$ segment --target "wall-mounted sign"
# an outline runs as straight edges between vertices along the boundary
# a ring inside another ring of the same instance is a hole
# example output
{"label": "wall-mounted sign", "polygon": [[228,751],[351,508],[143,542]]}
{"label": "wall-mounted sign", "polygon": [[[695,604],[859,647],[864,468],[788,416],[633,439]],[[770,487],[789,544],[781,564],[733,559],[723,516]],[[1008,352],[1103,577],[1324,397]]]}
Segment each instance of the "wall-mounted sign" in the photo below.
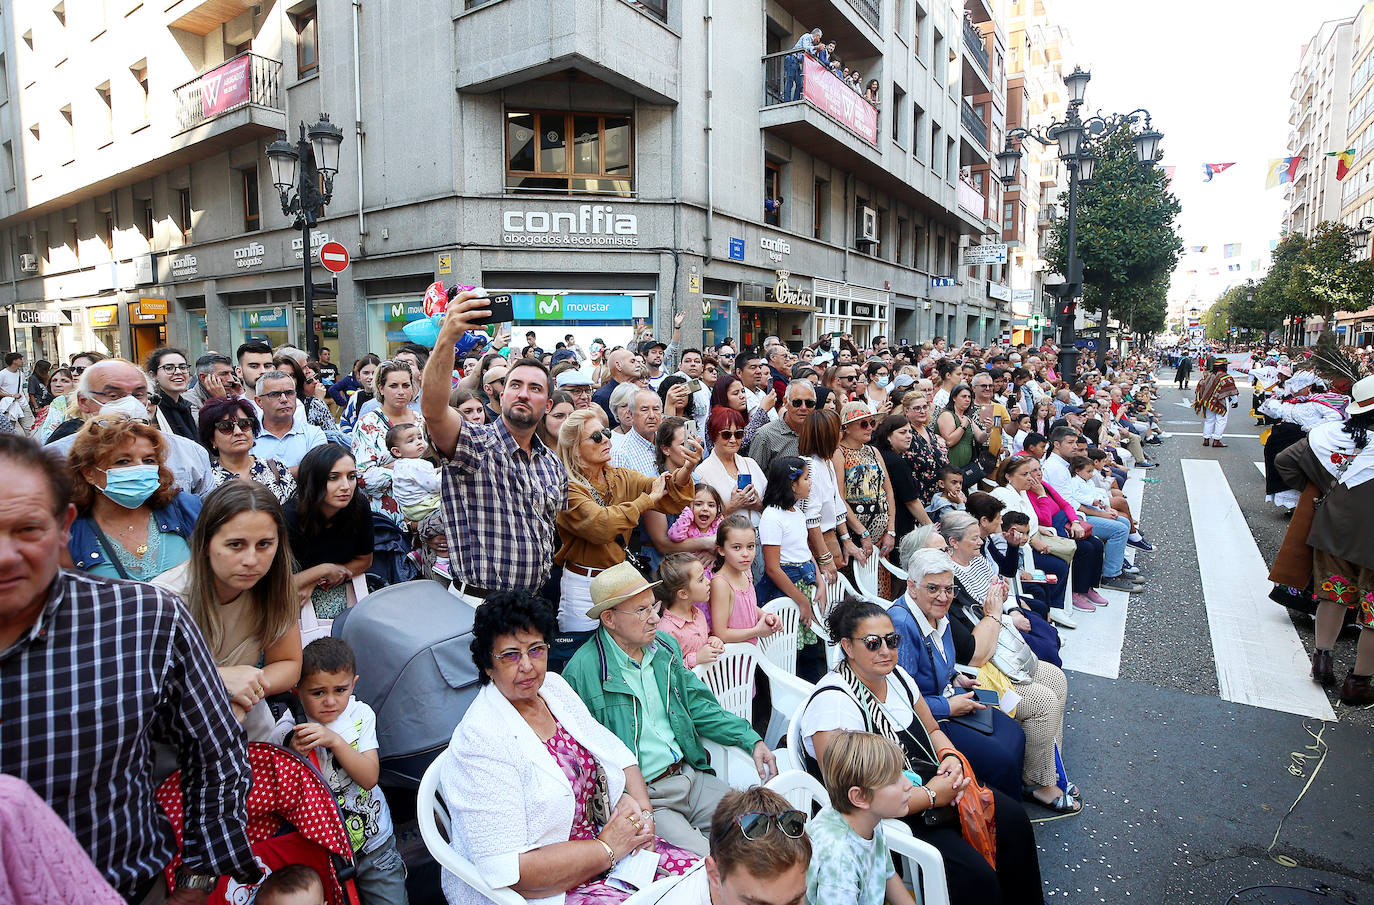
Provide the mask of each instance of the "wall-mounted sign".
{"label": "wall-mounted sign", "polygon": [[198,261],[196,255],[191,254],[174,257],[171,260],[170,265],[172,276],[177,277],[195,276],[198,272]]}
{"label": "wall-mounted sign", "polygon": [[933,288],[946,287],[955,286],[957,281],[955,277],[941,277],[933,276],[929,278],[929,285]]}
{"label": "wall-mounted sign", "polygon": [[987,285],[987,293],[990,298],[1005,301],[1011,301],[1011,293],[1008,287],[1004,284],[989,281]]}
{"label": "wall-mounted sign", "polygon": [[969,266],[978,266],[996,264],[1006,264],[1008,259],[1008,245],[1004,243],[997,244],[985,244],[967,247],[963,249],[962,264]]}
{"label": "wall-mounted sign", "polygon": [[118,324],[118,305],[106,305],[89,308],[90,325],[94,328],[103,328]]}
{"label": "wall-mounted sign", "polygon": [[874,305],[855,302],[852,306],[854,317],[870,318],[874,317]]}
{"label": "wall-mounted sign", "polygon": [[165,316],[168,312],[168,303],[165,298],[149,297],[144,297],[139,300],[139,305],[140,309],[143,314]]}
{"label": "wall-mounted sign", "polygon": [[440,275],[452,274],[452,253],[442,253],[438,255],[437,272]]}
{"label": "wall-mounted sign", "polygon": [[243,54],[202,75],[199,80],[202,99],[202,115],[206,120],[249,101],[251,84],[250,73],[251,56]]}
{"label": "wall-mounted sign", "polygon": [[729,237],[729,257],[734,260],[744,261],[745,257],[745,242],[743,238]]}
{"label": "wall-mounted sign", "polygon": [[637,247],[639,243],[637,215],[617,212],[612,205],[579,205],[576,212],[544,210],[503,210],[502,215],[502,242],[509,245],[581,247],[595,246],[614,247]]}
{"label": "wall-mounted sign", "polygon": [[138,324],[163,323],[166,312],[166,301],[162,299],[143,299],[138,302],[128,303],[130,323]]}
{"label": "wall-mounted sign", "polygon": [[233,249],[233,255],[236,269],[250,268],[260,266],[263,262],[266,251],[265,246],[255,241],[244,246]]}
{"label": "wall-mounted sign", "polygon": [[1012,301],[1019,304],[1024,303],[1029,304],[1034,302],[1035,298],[1035,289],[1016,289],[1012,291]]}
{"label": "wall-mounted sign", "polygon": [[688,293],[696,294],[701,292],[701,275],[694,273],[689,275]]}
{"label": "wall-mounted sign", "polygon": [[[327,234],[316,230],[312,230],[311,235],[311,249],[312,257],[317,257],[320,247],[330,241],[331,237]],[[303,256],[302,252],[303,244],[301,237],[297,236],[292,239],[291,246],[295,253],[295,260],[302,260]]]}
{"label": "wall-mounted sign", "polygon": [[636,312],[637,297],[617,294],[543,293],[514,293],[512,298],[515,318],[517,322],[540,321],[627,321],[637,317],[647,317],[647,299],[643,299],[643,311]]}
{"label": "wall-mounted sign", "polygon": [[790,271],[782,270],[776,271],[777,279],[772,291],[772,301],[782,304],[809,307],[814,305],[810,289],[794,288],[789,284]]}
{"label": "wall-mounted sign", "polygon": [[766,253],[769,260],[774,263],[781,263],[785,257],[790,255],[790,244],[785,240],[764,236],[759,239],[760,246]]}
{"label": "wall-mounted sign", "polygon": [[55,310],[35,309],[26,309],[20,308],[15,310],[16,321],[18,325],[37,326],[65,325],[71,323],[64,312]]}
{"label": "wall-mounted sign", "polygon": [[287,325],[287,310],[279,305],[270,308],[250,309],[241,312],[241,323],[245,329],[285,329]]}
{"label": "wall-mounted sign", "polygon": [[406,323],[421,319],[426,317],[422,300],[416,300],[411,302],[391,302],[386,307],[387,320],[391,323]]}

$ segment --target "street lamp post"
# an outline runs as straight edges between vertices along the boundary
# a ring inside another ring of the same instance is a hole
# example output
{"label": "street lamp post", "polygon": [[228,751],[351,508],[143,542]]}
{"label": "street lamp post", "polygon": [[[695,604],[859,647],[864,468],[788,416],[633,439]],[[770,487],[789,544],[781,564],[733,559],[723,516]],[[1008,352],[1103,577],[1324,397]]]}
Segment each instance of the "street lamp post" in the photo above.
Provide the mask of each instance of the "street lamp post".
{"label": "street lamp post", "polygon": [[[1076,304],[1082,290],[1082,266],[1077,250],[1078,184],[1091,181],[1098,158],[1083,143],[1100,143],[1120,128],[1134,125],[1143,114],[1145,130],[1133,136],[1138,163],[1154,166],[1161,134],[1150,127],[1150,113],[1141,107],[1126,114],[1094,115],[1085,120],[1079,115],[1091,73],[1076,67],[1064,79],[1070,100],[1064,120],[1051,122],[1048,126],[1034,130],[1019,127],[1007,130],[1004,150],[997,154],[1001,181],[1007,188],[1016,182],[1022,153],[1012,142],[1031,138],[1046,147],[1057,146],[1059,158],[1069,170],[1069,197],[1067,214],[1066,267],[1065,282],[1059,286],[1057,317],[1060,326],[1058,371],[1068,379],[1077,373],[1079,356],[1074,325]],[[1098,349],[1099,364],[1105,360],[1105,349]]]}
{"label": "street lamp post", "polygon": [[279,193],[283,214],[296,217],[292,227],[301,230],[302,240],[304,311],[307,355],[312,359],[318,357],[318,345],[314,328],[314,296],[311,231],[332,199],[333,179],[338,170],[339,151],[343,136],[342,130],[330,122],[328,114],[321,114],[320,118],[308,131],[303,121],[299,125],[299,139],[294,145],[283,137],[271,143],[266,149],[274,185]]}

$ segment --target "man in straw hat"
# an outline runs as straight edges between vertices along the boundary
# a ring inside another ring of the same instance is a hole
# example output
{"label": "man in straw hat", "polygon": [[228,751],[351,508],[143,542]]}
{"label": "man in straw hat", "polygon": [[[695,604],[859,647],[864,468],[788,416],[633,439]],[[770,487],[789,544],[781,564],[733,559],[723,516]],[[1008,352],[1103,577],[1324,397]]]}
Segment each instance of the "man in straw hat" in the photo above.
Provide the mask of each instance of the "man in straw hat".
{"label": "man in straw hat", "polygon": [[593,578],[590,587],[592,605],[586,616],[600,621],[600,628],[573,656],[562,674],[596,718],[635,752],[647,785],[658,835],[673,844],[705,856],[708,852],[707,834],[717,802],[731,790],[713,773],[701,738],[751,753],[762,782],[777,774],[776,759],[747,721],[723,709],[710,689],[684,664],[681,649],[672,635],[658,631],[659,611],[652,589],[659,583],[647,581],[628,561],[608,568]]}
{"label": "man in straw hat", "polygon": [[1212,363],[1210,373],[1198,382],[1195,393],[1194,411],[1204,416],[1203,441],[1202,445],[1223,448],[1227,445],[1222,442],[1230,408],[1237,407],[1239,392],[1234,380],[1228,373],[1229,361],[1222,357],[1216,357]]}

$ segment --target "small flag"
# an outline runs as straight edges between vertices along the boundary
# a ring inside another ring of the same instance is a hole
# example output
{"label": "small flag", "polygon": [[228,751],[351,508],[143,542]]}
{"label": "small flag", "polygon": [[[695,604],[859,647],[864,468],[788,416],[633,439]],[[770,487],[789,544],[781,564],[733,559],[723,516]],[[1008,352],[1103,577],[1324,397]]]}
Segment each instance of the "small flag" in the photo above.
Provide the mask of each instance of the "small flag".
{"label": "small flag", "polygon": [[1293,182],[1296,170],[1303,159],[1303,156],[1290,156],[1290,157],[1270,159],[1266,180],[1266,188],[1270,189],[1279,185]]}
{"label": "small flag", "polygon": [[1272,251],[1276,249],[1279,243],[1279,240],[1270,239],[1269,242],[1269,249]]}
{"label": "small flag", "polygon": [[1195,246],[1189,246],[1189,253],[1203,254],[1207,252],[1208,246],[1204,245],[1199,245]]}
{"label": "small flag", "polygon": [[1238,263],[1232,264],[1227,266],[1228,272],[1239,272],[1242,266]]}
{"label": "small flag", "polygon": [[1255,259],[1251,261],[1251,272],[1259,272],[1262,268],[1262,263],[1260,259]]}
{"label": "small flag", "polygon": [[1340,151],[1326,152],[1325,157],[1337,157],[1337,180],[1340,181],[1345,178],[1354,162],[1355,156],[1355,147]]}
{"label": "small flag", "polygon": [[1224,163],[1206,163],[1202,164],[1203,178],[1203,182],[1208,182],[1212,181],[1213,177],[1228,168],[1235,165],[1235,162],[1226,162]]}
{"label": "small flag", "polygon": [[1241,252],[1241,243],[1224,244],[1224,257],[1227,258],[1238,257]]}
{"label": "small flag", "polygon": [[1214,276],[1219,275],[1219,270],[1216,268],[1210,268],[1208,273],[1210,276]]}

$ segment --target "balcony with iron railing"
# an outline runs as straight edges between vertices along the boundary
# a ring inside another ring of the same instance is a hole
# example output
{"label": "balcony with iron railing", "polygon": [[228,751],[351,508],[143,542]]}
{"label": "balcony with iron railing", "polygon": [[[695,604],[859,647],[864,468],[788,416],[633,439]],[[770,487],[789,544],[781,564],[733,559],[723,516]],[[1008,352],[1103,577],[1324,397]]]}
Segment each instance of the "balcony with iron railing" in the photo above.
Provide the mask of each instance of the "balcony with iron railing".
{"label": "balcony with iron railing", "polygon": [[[621,0],[629,5],[640,9],[653,16],[662,22],[666,22],[668,13],[668,0]],[[500,0],[465,0],[465,9],[471,10]]]}
{"label": "balcony with iron railing", "polygon": [[[862,150],[876,160],[881,160],[877,151],[880,125],[878,110],[851,87],[846,81],[823,66],[812,56],[800,52],[787,51],[763,56],[763,126],[783,132],[819,132],[855,150]],[[814,144],[814,137],[794,142],[805,146]]]}
{"label": "balcony with iron railing", "polygon": [[284,124],[284,96],[281,83],[282,62],[249,52],[241,54],[174,89],[177,134],[192,130],[210,121],[224,117],[248,107],[256,107],[275,112]]}
{"label": "balcony with iron railing", "polygon": [[880,30],[880,0],[848,0],[849,5],[875,30]]}
{"label": "balcony with iron railing", "polygon": [[989,77],[990,58],[983,37],[977,28],[967,19],[963,19],[963,35],[967,51],[977,63],[984,77]]}
{"label": "balcony with iron railing", "polygon": [[988,126],[978,114],[966,100],[961,100],[961,122],[966,132],[975,139],[985,156],[988,151],[989,137]]}

